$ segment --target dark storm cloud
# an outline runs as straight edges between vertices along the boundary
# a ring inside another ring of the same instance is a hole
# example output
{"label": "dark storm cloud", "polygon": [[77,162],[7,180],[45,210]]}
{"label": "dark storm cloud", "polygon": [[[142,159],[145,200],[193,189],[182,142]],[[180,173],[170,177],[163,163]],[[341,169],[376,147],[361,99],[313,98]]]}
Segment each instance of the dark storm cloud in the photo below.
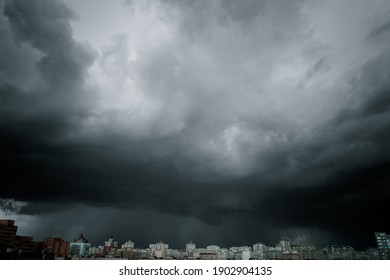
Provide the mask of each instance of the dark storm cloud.
{"label": "dark storm cloud", "polygon": [[[287,184],[283,180],[279,182],[287,187],[271,189],[260,198],[257,207],[258,216],[266,216],[270,220],[281,221],[286,226],[299,226],[303,227],[309,225],[314,228],[332,231],[338,231],[339,240],[347,239],[348,235],[353,234],[354,238],[349,241],[353,244],[359,245],[359,240],[370,243],[371,238],[370,233],[387,226],[382,220],[387,207],[390,191],[388,187],[389,181],[390,156],[389,152],[390,110],[390,86],[389,81],[390,71],[389,67],[390,49],[363,65],[360,77],[356,77],[351,83],[352,99],[360,101],[348,106],[335,115],[334,119],[325,125],[317,138],[312,140],[309,144],[302,147],[297,146],[287,152],[296,157],[298,168]],[[283,170],[281,165],[277,170]]]}
{"label": "dark storm cloud", "polygon": [[370,40],[386,39],[387,36],[388,38],[390,31],[390,21],[387,21],[372,29],[368,35],[367,34],[367,39]]}
{"label": "dark storm cloud", "polygon": [[[1,71],[3,78],[0,85],[1,101],[0,109],[1,145],[3,152],[3,188],[4,196],[33,198],[44,197],[53,189],[57,188],[55,181],[60,181],[59,176],[56,180],[49,179],[56,176],[55,170],[62,160],[61,155],[66,154],[65,147],[58,145],[59,139],[76,129],[80,119],[85,117],[88,104],[91,97],[87,91],[83,89],[83,80],[87,69],[91,64],[95,55],[94,51],[89,47],[73,40],[69,19],[73,17],[73,12],[61,2],[55,1],[36,1],[32,2],[16,1],[5,1],[2,5],[4,15],[1,19],[5,24],[2,30],[2,46],[6,46],[10,51],[0,53],[2,62]],[[23,79],[29,81],[29,76],[36,79],[27,83]]]}
{"label": "dark storm cloud", "polygon": [[37,65],[40,72],[50,83],[57,84],[57,83],[64,84],[68,87],[74,84],[78,85],[84,78],[86,67],[92,64],[93,55],[88,47],[76,42],[72,38],[72,30],[68,20],[74,18],[73,12],[63,3],[56,1],[39,1],[35,2],[15,1],[5,1],[4,10],[3,14],[7,17],[15,39],[27,43],[40,52],[41,57]]}
{"label": "dark storm cloud", "polygon": [[[275,242],[273,235],[284,235],[315,243],[330,236],[336,242],[349,242],[347,236],[352,232],[364,241],[355,245],[368,244],[373,230],[390,230],[377,211],[385,211],[385,203],[389,198],[389,161],[390,50],[386,46],[382,52],[360,62],[336,79],[331,76],[339,67],[330,53],[333,49],[311,38],[303,11],[304,1],[162,1],[156,10],[143,10],[139,20],[157,12],[161,21],[151,22],[150,36],[140,48],[130,34],[115,35],[111,42],[100,48],[100,57],[90,45],[75,40],[70,22],[77,15],[61,1],[4,1],[0,32],[0,147],[2,155],[1,198],[28,202],[19,213],[36,220],[30,228],[34,234],[49,234],[57,220],[62,219],[64,226],[55,228],[54,233],[71,238],[83,231],[97,242],[104,238],[103,233],[108,228],[123,242],[131,231],[135,241],[144,244],[162,239],[176,247],[196,236],[201,243],[239,244],[261,240]],[[386,32],[384,25],[363,36],[368,41]],[[129,2],[134,8],[132,16],[137,19],[139,2]]]}
{"label": "dark storm cloud", "polygon": [[16,201],[13,199],[0,199],[0,210],[3,211],[6,216],[12,213],[18,214],[22,208],[27,204],[25,203]]}
{"label": "dark storm cloud", "polygon": [[[2,22],[7,23],[3,29],[3,40],[5,45],[13,49],[10,53],[15,59],[17,70],[13,70],[11,61],[7,61],[8,53],[2,53],[2,72],[5,77],[2,84],[3,118],[16,118],[23,122],[40,122],[44,127],[46,121],[48,126],[56,122],[56,118],[73,118],[67,113],[73,113],[84,106],[87,100],[86,93],[82,91],[82,83],[87,69],[91,64],[95,55],[92,49],[86,45],[80,44],[72,39],[72,31],[68,21],[72,16],[72,11],[62,3],[54,1],[47,2],[41,1],[32,2],[16,1],[4,1]],[[35,77],[35,80],[25,85],[19,82],[19,75]],[[15,111],[6,116],[7,109]],[[61,123],[64,120],[57,120]],[[53,115],[49,119],[48,115]]]}

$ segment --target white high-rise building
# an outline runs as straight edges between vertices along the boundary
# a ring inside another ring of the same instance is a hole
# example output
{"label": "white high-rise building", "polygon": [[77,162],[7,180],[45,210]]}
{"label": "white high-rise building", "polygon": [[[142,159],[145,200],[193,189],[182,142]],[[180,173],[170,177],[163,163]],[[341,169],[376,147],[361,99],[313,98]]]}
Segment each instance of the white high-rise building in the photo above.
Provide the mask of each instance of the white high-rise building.
{"label": "white high-rise building", "polygon": [[216,254],[220,249],[220,247],[216,245],[210,245],[206,247],[206,253],[214,253]]}
{"label": "white high-rise building", "polygon": [[267,246],[264,244],[259,242],[253,245],[253,252],[263,252],[267,250]]}
{"label": "white high-rise building", "polygon": [[85,257],[89,256],[91,252],[91,245],[85,237],[84,237],[82,233],[79,238],[75,240],[73,241],[75,242],[70,243],[70,255],[74,256]]}
{"label": "white high-rise building", "polygon": [[280,240],[278,244],[277,243],[276,247],[281,248],[279,249],[283,252],[287,252],[291,251],[291,246],[290,241],[286,240],[282,240],[284,239]]}
{"label": "white high-rise building", "polygon": [[118,248],[118,242],[114,240],[115,239],[111,236],[108,241],[105,241],[105,245],[104,245],[105,247],[116,248],[114,249]]}
{"label": "white high-rise building", "polygon": [[386,235],[388,234],[384,232],[376,232],[375,235],[378,248],[378,251],[380,259],[385,259],[383,260],[390,259],[390,235]]}
{"label": "white high-rise building", "polygon": [[191,253],[196,249],[196,244],[195,244],[191,242],[190,242],[186,244],[186,252]]}
{"label": "white high-rise building", "polygon": [[168,254],[168,251],[169,245],[164,243],[161,241],[157,242],[159,243],[154,244],[150,244],[149,247],[151,250],[151,254],[154,258],[161,259],[165,258]]}
{"label": "white high-rise building", "polygon": [[235,256],[234,254],[236,260],[249,260],[251,255],[250,251],[249,250],[245,251],[247,250],[243,251],[239,251],[235,252]]}
{"label": "white high-rise building", "polygon": [[118,242],[114,240],[115,239],[111,236],[108,241],[105,241],[104,246],[104,254],[109,255],[114,255],[118,248]]}
{"label": "white high-rise building", "polygon": [[134,247],[135,243],[130,240],[126,242],[120,247],[123,249],[130,250],[134,249]]}

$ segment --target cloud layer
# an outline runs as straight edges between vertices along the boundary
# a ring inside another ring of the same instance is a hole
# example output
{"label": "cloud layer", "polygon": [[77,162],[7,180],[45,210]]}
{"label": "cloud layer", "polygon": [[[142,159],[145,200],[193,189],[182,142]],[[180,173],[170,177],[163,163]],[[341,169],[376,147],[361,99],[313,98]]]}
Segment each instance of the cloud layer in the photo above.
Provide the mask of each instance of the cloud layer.
{"label": "cloud layer", "polygon": [[[71,238],[79,229],[89,233],[92,240],[102,240],[100,232],[109,227],[124,241],[131,232],[142,243],[157,241],[163,238],[175,245],[190,239],[205,243],[214,240],[226,244],[274,240],[284,235],[316,243],[326,240],[361,246],[370,245],[373,231],[390,231],[384,219],[389,192],[390,56],[387,15],[390,7],[386,1],[335,1],[319,2],[293,1],[129,1],[110,3],[104,26],[82,33],[83,27],[100,20],[88,8],[89,2],[81,3],[42,0],[31,2],[1,0],[0,33],[0,112],[1,186],[0,197],[28,203],[19,214],[27,220],[26,227],[38,235],[57,233]],[[170,230],[142,235],[162,220]],[[53,230],[51,226],[59,216],[65,226]],[[126,219],[137,221],[122,227],[117,224]],[[96,14],[101,13],[104,3],[98,1]],[[231,234],[221,235],[231,228]]]}

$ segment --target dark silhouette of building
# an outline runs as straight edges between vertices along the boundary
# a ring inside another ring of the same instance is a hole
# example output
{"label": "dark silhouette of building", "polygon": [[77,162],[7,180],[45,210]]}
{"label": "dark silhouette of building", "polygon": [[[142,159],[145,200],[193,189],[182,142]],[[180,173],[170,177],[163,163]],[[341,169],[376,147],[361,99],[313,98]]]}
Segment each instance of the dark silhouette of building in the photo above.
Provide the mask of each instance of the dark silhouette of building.
{"label": "dark silhouette of building", "polygon": [[14,221],[12,220],[0,220],[0,252],[5,252],[13,247],[16,235],[17,230],[17,226],[14,225]]}

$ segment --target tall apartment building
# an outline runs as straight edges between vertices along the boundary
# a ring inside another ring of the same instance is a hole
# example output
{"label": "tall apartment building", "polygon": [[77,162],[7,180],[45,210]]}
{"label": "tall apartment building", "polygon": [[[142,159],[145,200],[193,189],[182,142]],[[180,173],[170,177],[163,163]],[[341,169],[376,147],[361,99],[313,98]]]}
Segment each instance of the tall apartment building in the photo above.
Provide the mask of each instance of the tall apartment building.
{"label": "tall apartment building", "polygon": [[196,247],[196,244],[192,243],[194,242],[190,242],[186,244],[186,252],[191,253],[194,251],[195,251]]}
{"label": "tall apartment building", "polygon": [[75,256],[82,257],[86,257],[90,255],[91,245],[88,241],[84,236],[82,233],[79,238],[70,243],[70,247],[69,252],[70,250],[70,255]]}
{"label": "tall apartment building", "polygon": [[24,253],[32,253],[35,246],[35,242],[33,241],[33,237],[29,236],[21,236],[17,235],[15,238],[14,244],[14,248],[17,252]]}
{"label": "tall apartment building", "polygon": [[281,248],[279,249],[283,252],[287,252],[291,251],[291,246],[290,241],[282,239],[283,240],[281,240],[276,244],[276,248]]}
{"label": "tall apartment building", "polygon": [[108,241],[105,241],[104,250],[104,254],[112,254],[116,252],[118,248],[118,242],[114,240],[113,236],[111,236]]}
{"label": "tall apartment building", "polygon": [[65,257],[69,254],[70,244],[71,243],[67,242],[60,238],[50,237],[49,237],[45,239],[45,249],[48,254],[51,254],[57,257]]}
{"label": "tall apartment building", "polygon": [[9,248],[13,247],[16,235],[17,230],[17,226],[14,225],[14,221],[12,220],[6,220],[2,219],[4,220],[0,220],[0,252],[5,252]]}
{"label": "tall apartment building", "polygon": [[135,244],[135,243],[130,240],[126,242],[121,246],[122,249],[127,250],[134,250]]}
{"label": "tall apartment building", "polygon": [[264,244],[260,242],[257,243],[252,246],[253,248],[253,252],[257,253],[258,252],[263,252],[267,250],[267,246]]}
{"label": "tall apartment building", "polygon": [[150,244],[149,247],[151,249],[151,253],[152,257],[159,259],[163,259],[167,256],[168,252],[169,245],[164,243],[161,241],[157,242],[159,243],[154,244]]}
{"label": "tall apartment building", "polygon": [[375,235],[378,248],[379,258],[382,259],[387,260],[385,259],[390,259],[390,235],[386,235],[388,234],[384,232],[376,232]]}

